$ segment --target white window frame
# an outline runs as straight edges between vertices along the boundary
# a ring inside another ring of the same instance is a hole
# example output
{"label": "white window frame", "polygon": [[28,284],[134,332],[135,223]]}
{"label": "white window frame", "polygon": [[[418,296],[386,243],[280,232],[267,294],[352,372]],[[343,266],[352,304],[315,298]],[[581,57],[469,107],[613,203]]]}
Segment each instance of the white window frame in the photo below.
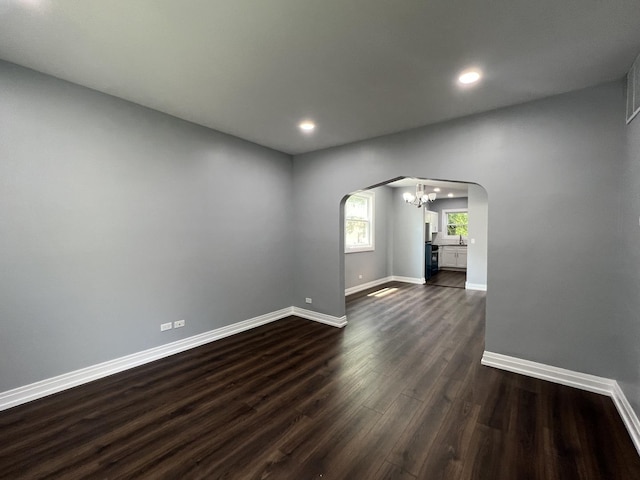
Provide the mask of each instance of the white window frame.
{"label": "white window frame", "polygon": [[351,246],[347,245],[347,223],[348,221],[346,203],[349,201],[345,202],[344,217],[344,252],[349,253],[366,252],[375,250],[375,193],[370,191],[363,191],[365,192],[360,192],[350,195],[349,198],[354,197],[361,197],[367,199],[368,211],[368,219],[364,220],[369,222],[369,244],[363,245]]}
{"label": "white window frame", "polygon": [[[460,235],[448,235],[448,213],[467,213],[467,219],[468,217],[468,208],[454,208],[452,209],[442,209],[442,227],[440,239],[441,238],[449,240],[455,239],[459,239]],[[463,239],[467,239],[468,235],[466,236],[462,236]]]}

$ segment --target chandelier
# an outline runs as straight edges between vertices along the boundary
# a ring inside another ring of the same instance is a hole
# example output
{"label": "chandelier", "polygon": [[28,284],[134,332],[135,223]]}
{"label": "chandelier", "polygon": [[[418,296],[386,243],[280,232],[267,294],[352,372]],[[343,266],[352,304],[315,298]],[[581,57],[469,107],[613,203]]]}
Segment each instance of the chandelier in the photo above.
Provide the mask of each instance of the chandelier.
{"label": "chandelier", "polygon": [[413,205],[419,208],[423,205],[436,199],[436,193],[434,192],[427,193],[425,189],[425,185],[419,184],[416,187],[416,194],[414,195],[408,192],[404,193],[403,197],[406,203]]}

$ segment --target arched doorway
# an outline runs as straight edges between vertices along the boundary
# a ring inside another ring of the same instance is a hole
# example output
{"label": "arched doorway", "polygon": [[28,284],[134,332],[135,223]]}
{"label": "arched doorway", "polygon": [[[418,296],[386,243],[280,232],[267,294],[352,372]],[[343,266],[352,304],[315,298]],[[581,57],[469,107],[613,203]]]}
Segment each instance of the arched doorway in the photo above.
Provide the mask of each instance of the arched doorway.
{"label": "arched doorway", "polygon": [[[422,284],[428,281],[431,273],[429,264],[430,250],[425,245],[430,242],[434,247],[442,249],[439,255],[453,249],[454,244],[460,252],[455,264],[451,265],[450,256],[438,266],[444,270],[464,272],[462,287],[471,290],[487,290],[488,196],[486,190],[478,184],[466,182],[408,177],[398,177],[383,183],[350,193],[341,200],[341,212],[344,217],[341,234],[344,259],[345,296],[353,294],[392,281]],[[458,228],[449,221],[459,212],[463,212],[469,223],[463,229]],[[424,185],[424,191],[433,195],[422,203],[416,197],[416,185]],[[459,245],[461,239],[464,246]]]}

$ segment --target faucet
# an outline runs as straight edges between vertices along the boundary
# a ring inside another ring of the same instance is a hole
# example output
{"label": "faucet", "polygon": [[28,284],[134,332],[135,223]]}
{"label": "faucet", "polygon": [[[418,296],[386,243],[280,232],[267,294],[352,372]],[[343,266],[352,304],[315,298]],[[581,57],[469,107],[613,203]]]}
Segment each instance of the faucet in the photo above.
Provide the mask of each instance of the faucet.
{"label": "faucet", "polygon": [[462,235],[460,235],[459,238],[459,245],[464,245],[462,237]]}

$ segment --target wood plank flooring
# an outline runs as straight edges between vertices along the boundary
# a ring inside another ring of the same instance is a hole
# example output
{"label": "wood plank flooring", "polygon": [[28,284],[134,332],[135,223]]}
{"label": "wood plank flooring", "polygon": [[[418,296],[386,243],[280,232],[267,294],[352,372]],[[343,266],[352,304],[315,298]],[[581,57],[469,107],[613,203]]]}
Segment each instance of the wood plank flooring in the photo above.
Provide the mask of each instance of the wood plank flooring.
{"label": "wood plank flooring", "polygon": [[466,271],[439,270],[435,275],[428,279],[426,283],[429,285],[443,286],[447,287],[460,288],[465,288],[466,278]]}
{"label": "wood plank flooring", "polygon": [[484,333],[484,293],[448,288],[397,284],[398,290],[380,299],[357,293],[348,299],[349,326],[342,330],[292,317],[0,413],[0,479],[16,479],[354,479],[611,480],[640,479],[640,460],[610,398],[480,366]]}

